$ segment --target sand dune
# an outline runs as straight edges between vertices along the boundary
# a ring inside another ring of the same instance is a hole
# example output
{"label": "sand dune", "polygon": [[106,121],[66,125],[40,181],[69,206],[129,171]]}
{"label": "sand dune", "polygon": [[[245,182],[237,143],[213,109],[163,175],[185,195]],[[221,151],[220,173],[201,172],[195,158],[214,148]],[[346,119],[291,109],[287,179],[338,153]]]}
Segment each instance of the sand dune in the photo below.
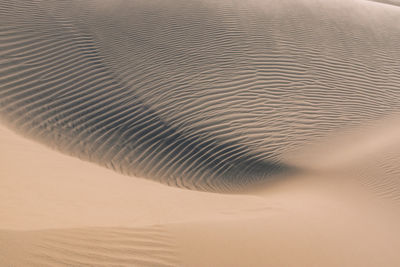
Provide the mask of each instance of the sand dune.
{"label": "sand dune", "polygon": [[2,117],[21,132],[62,151],[103,165],[123,173],[152,179],[171,185],[199,190],[230,191],[292,169],[282,160],[294,149],[313,142],[334,130],[357,125],[388,115],[399,109],[399,71],[398,8],[363,0],[339,1],[304,0],[300,1],[178,1],[89,1],[15,1],[2,3],[1,16],[1,111]]}
{"label": "sand dune", "polygon": [[[350,176],[351,172],[336,173],[316,172],[292,177],[247,195],[230,195],[189,191],[163,186],[156,183],[117,174],[108,170],[50,150],[15,134],[4,128],[0,128],[0,141],[7,154],[2,153],[0,168],[2,193],[0,197],[0,266],[244,266],[397,266],[400,262],[397,250],[400,240],[398,229],[399,216],[397,203],[391,198],[380,198],[367,187],[360,186],[359,172]],[[369,165],[375,171],[367,173],[381,177],[379,169]],[[25,162],[25,168],[20,167],[20,162]]]}
{"label": "sand dune", "polygon": [[0,265],[9,266],[350,266],[400,266],[399,246],[400,162],[400,45],[400,10],[398,0],[128,0],[18,0],[12,1],[0,0],[0,144]]}

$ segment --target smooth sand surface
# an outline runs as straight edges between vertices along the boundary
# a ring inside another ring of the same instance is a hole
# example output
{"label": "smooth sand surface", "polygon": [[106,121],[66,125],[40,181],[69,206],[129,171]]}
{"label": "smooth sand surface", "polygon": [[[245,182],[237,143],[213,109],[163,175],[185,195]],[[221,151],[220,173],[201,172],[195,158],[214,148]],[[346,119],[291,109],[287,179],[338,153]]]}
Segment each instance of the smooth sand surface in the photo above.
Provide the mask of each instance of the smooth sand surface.
{"label": "smooth sand surface", "polygon": [[400,267],[400,117],[400,9],[398,0],[67,0],[0,0],[0,225],[0,266],[259,266]]}

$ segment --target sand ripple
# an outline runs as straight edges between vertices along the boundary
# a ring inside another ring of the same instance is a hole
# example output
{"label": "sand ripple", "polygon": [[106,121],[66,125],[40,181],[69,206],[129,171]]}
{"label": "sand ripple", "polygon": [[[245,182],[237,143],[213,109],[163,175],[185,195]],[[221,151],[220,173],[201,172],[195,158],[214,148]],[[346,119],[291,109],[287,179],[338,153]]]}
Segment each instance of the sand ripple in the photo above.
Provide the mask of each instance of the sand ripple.
{"label": "sand ripple", "polygon": [[0,1],[0,113],[2,118],[19,131],[64,152],[98,163],[126,174],[149,178],[171,185],[192,189],[214,191],[230,191],[292,169],[284,160],[291,152],[335,130],[381,118],[400,109],[400,47],[399,9],[363,0],[339,1],[295,0],[244,1],[204,1],[184,0],[148,1],[103,0],[73,1]]}
{"label": "sand ripple", "polygon": [[177,256],[176,248],[168,233],[160,226],[152,226],[145,228],[93,228],[71,229],[44,230],[20,232],[15,231],[4,231],[0,232],[0,239],[6,246],[0,245],[0,254],[7,255],[7,259],[0,258],[0,264],[7,266],[178,266],[179,262]]}

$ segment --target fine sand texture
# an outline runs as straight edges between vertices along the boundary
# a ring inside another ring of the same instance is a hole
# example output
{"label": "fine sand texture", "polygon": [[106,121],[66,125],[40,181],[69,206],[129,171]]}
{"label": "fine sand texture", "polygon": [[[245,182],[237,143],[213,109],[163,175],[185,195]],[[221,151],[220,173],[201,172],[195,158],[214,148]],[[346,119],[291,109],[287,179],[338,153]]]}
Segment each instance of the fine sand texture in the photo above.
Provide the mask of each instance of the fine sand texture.
{"label": "fine sand texture", "polygon": [[400,0],[45,0],[0,0],[0,266],[259,266],[400,267],[400,93]]}
{"label": "fine sand texture", "polygon": [[[362,168],[368,174],[363,176],[356,167],[347,171],[335,172],[317,170],[287,178],[246,194],[218,194],[184,190],[165,186],[133,177],[120,175],[101,167],[58,153],[32,141],[22,138],[6,128],[0,127],[0,143],[2,148],[0,168],[0,217],[0,266],[329,266],[339,267],[344,266],[399,266],[400,260],[397,249],[400,245],[398,193],[399,177],[381,170],[398,170],[398,161],[389,168],[384,167],[372,157],[368,159],[368,168]],[[391,183],[380,182],[380,178],[386,178]],[[388,159],[397,157],[388,152]],[[364,181],[374,181],[369,187]]]}

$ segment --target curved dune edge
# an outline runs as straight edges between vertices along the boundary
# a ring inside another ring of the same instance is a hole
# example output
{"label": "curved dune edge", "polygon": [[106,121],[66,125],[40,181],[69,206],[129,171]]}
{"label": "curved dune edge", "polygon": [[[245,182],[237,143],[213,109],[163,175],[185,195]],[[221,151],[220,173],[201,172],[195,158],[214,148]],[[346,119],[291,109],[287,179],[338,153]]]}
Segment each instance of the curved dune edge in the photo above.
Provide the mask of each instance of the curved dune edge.
{"label": "curved dune edge", "polygon": [[245,210],[247,206],[256,207],[266,206],[263,200],[253,196],[227,195],[190,191],[169,187],[150,181],[122,175],[105,168],[59,153],[31,140],[22,137],[0,124],[0,142],[2,149],[0,156],[1,189],[0,202],[1,228],[19,230],[34,230],[52,228],[78,228],[84,226],[130,227],[134,225],[151,225],[156,223],[166,223],[196,220],[203,220],[211,217],[218,219],[224,211],[239,210]]}
{"label": "curved dune edge", "polygon": [[335,130],[378,119],[400,109],[399,79],[399,8],[363,0],[258,0],[238,1],[216,0],[117,0],[113,1],[93,0],[3,1],[0,10],[0,115],[22,133],[68,154],[92,161],[125,174],[147,178],[169,185],[202,191],[233,192],[253,183],[268,180],[276,174],[285,174],[294,170],[283,159],[295,149],[312,142]]}
{"label": "curved dune edge", "polygon": [[[253,0],[244,1],[212,0],[64,0],[18,0],[12,1],[0,0],[0,118],[19,133],[76,158],[55,152],[0,125],[0,265],[11,266],[80,266],[326,266],[330,267],[399,266],[400,226],[400,130],[398,120],[382,120],[400,110],[400,48],[400,10],[394,0],[371,1],[361,0]],[[256,188],[233,195],[193,192],[163,186],[137,177],[143,177],[177,187],[216,192],[231,192],[255,182]],[[78,159],[94,162],[108,169]]]}
{"label": "curved dune edge", "polygon": [[391,5],[395,6],[399,6],[400,8],[400,1],[396,0],[367,0],[369,1],[379,3]]}
{"label": "curved dune edge", "polygon": [[123,176],[103,168],[59,153],[17,135],[4,127],[0,127],[0,143],[2,148],[0,166],[0,217],[0,264],[27,266],[67,266],[74,263],[95,266],[164,266],[307,266],[312,265],[333,267],[346,266],[399,266],[400,258],[396,249],[400,244],[398,206],[392,201],[382,201],[367,190],[360,190],[359,183],[355,183],[344,174],[315,173],[289,179],[267,187],[266,191],[251,195],[223,195],[182,190],[139,179]]}

